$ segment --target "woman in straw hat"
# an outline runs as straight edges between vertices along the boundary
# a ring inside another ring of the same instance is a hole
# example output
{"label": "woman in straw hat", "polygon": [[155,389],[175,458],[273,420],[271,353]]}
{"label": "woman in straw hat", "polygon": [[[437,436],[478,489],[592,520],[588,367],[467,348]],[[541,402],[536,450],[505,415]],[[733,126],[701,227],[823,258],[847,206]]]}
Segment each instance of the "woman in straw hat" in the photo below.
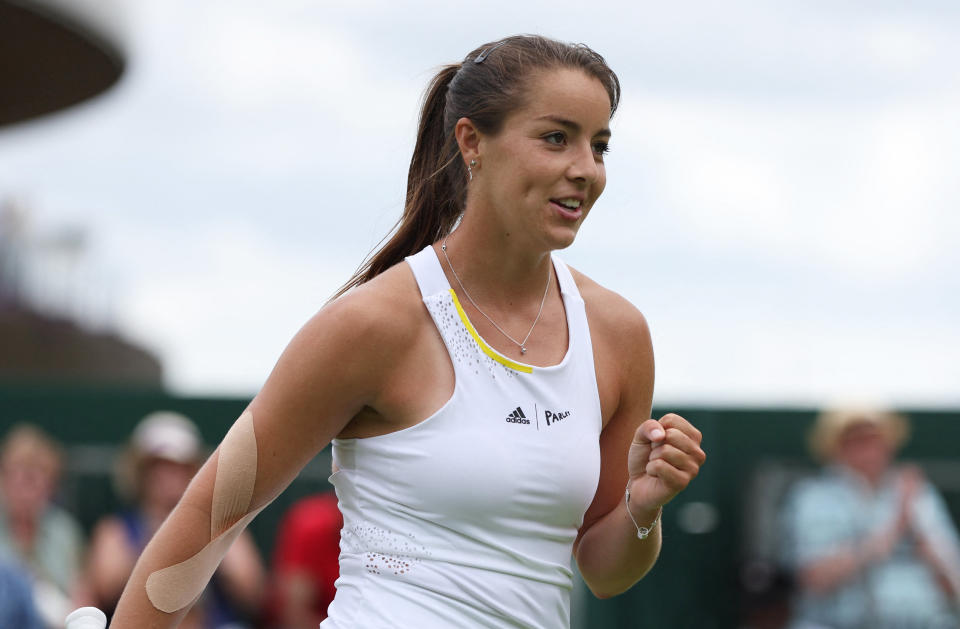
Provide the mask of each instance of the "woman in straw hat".
{"label": "woman in straw hat", "polygon": [[796,578],[797,592],[794,609],[795,627],[818,627],[840,629],[898,627],[957,627],[955,604],[960,587],[957,562],[960,558],[957,533],[941,497],[916,466],[894,464],[895,455],[908,438],[909,428],[904,416],[876,409],[841,409],[821,413],[808,436],[812,453],[825,464],[820,476],[800,483],[788,498],[784,512],[786,559]]}

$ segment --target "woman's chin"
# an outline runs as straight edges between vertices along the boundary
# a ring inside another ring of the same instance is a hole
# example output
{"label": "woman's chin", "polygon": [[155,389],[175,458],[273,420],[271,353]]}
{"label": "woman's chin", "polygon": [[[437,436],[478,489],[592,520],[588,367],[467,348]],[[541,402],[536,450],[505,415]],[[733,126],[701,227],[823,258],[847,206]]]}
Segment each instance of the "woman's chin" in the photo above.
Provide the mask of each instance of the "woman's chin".
{"label": "woman's chin", "polygon": [[566,248],[573,244],[576,238],[578,232],[579,224],[575,226],[563,228],[556,228],[552,230],[549,235],[552,250],[561,250]]}

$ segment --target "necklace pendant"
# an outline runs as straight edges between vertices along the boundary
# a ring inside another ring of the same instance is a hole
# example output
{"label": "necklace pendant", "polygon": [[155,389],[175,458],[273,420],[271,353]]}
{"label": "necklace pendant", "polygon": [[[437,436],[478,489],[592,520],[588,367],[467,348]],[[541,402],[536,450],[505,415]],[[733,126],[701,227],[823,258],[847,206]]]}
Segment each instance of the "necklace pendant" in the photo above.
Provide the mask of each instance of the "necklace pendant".
{"label": "necklace pendant", "polygon": [[521,354],[525,354],[527,350],[525,350],[527,349],[523,346],[520,347]]}

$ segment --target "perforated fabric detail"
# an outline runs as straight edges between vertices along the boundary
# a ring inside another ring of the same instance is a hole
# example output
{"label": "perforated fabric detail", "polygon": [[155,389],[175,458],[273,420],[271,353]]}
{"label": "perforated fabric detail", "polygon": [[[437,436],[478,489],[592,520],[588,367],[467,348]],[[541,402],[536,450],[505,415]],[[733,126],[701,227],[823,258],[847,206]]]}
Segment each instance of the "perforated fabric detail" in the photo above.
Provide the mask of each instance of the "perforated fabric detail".
{"label": "perforated fabric detail", "polygon": [[417,543],[413,535],[401,535],[379,527],[369,522],[362,522],[352,527],[342,529],[342,546],[351,552],[364,555],[367,574],[376,575],[391,573],[395,576],[402,576],[414,570],[421,561],[423,556],[430,557],[431,553],[426,547]]}
{"label": "perforated fabric detail", "polygon": [[488,374],[491,379],[504,378],[515,378],[522,374],[493,359],[482,351],[461,320],[450,293],[445,292],[425,297],[423,300],[435,322],[446,345],[452,361],[458,367],[476,375]]}

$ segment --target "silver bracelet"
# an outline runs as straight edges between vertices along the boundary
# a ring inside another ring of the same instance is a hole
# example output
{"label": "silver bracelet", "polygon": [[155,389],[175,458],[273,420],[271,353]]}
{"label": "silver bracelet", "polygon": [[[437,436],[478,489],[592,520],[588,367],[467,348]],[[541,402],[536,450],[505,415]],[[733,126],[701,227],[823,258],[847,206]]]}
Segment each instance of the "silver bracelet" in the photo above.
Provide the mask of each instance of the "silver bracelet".
{"label": "silver bracelet", "polygon": [[637,529],[637,537],[642,540],[646,539],[652,532],[660,521],[662,514],[662,505],[659,509],[656,517],[652,523],[647,527],[641,527],[636,521],[629,508],[630,492],[630,482],[628,481],[625,492],[625,504],[628,515]]}

